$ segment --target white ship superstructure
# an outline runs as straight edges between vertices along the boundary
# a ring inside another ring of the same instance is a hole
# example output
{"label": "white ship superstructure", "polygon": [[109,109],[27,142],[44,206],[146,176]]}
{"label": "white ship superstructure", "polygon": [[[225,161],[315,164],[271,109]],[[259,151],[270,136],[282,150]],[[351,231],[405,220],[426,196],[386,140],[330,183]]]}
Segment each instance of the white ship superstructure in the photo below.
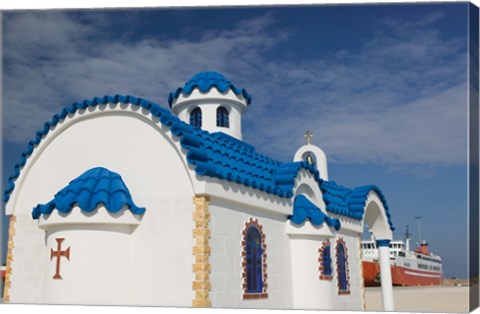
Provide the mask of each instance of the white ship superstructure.
{"label": "white ship superstructure", "polygon": [[[442,283],[443,274],[442,269],[442,260],[440,256],[431,253],[428,249],[428,243],[423,239],[416,250],[410,251],[410,236],[407,228],[406,238],[404,242],[400,240],[391,241],[390,246],[390,259],[392,274],[392,281],[394,285],[410,286],[419,285],[437,285]],[[362,255],[364,275],[364,280],[366,285],[378,285],[379,281],[378,250],[376,245],[376,241],[373,239],[362,241]]]}

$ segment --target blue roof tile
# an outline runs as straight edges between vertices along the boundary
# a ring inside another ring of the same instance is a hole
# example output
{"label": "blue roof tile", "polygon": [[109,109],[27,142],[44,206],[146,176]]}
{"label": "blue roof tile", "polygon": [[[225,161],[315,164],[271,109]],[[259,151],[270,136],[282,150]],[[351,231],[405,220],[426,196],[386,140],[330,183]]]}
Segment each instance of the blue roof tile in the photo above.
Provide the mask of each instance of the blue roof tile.
{"label": "blue roof tile", "polygon": [[323,199],[326,205],[326,211],[359,220],[363,219],[368,194],[372,191],[376,192],[380,199],[385,209],[385,213],[391,230],[394,231],[393,223],[391,219],[391,215],[390,210],[383,193],[376,185],[368,185],[351,189],[338,185],[333,181],[322,181],[320,185],[323,195]]}
{"label": "blue roof tile", "polygon": [[289,217],[292,222],[296,224],[301,224],[308,219],[312,225],[319,226],[326,222],[328,226],[334,227],[337,230],[339,230],[341,225],[340,221],[338,219],[330,217],[324,213],[314,204],[303,195],[299,195],[295,197],[293,210],[293,214]]}
{"label": "blue roof tile", "polygon": [[247,100],[247,104],[251,104],[251,95],[247,93],[246,89],[240,89],[236,87],[225,77],[221,74],[216,72],[210,71],[204,71],[206,72],[201,72],[192,77],[189,81],[186,82],[183,88],[182,87],[178,88],[175,92],[170,93],[168,101],[171,108],[175,99],[177,99],[181,93],[188,95],[197,87],[201,92],[208,92],[212,87],[216,87],[219,92],[223,93],[230,89],[237,95],[241,95]]}
{"label": "blue roof tile", "polygon": [[130,103],[149,110],[152,115],[158,118],[161,124],[170,127],[170,132],[179,139],[181,147],[185,150],[187,162],[193,166],[197,175],[212,177],[233,182],[257,189],[280,197],[289,198],[293,197],[293,190],[296,176],[301,169],[308,171],[312,174],[322,190],[327,212],[338,214],[359,220],[363,218],[363,207],[366,196],[370,190],[375,190],[379,195],[385,207],[391,228],[390,213],[384,197],[380,190],[375,186],[360,187],[352,190],[338,185],[332,181],[321,180],[319,170],[313,165],[303,162],[291,162],[283,163],[256,152],[254,147],[221,132],[210,133],[185,123],[169,111],[149,101],[131,96],[115,95],[75,103],[53,116],[52,120],[45,123],[44,127],[36,133],[35,139],[29,142],[26,150],[22,154],[20,160],[15,166],[13,173],[9,178],[7,189],[4,192],[3,200],[7,203],[15,186],[15,181],[30,155],[50,130],[66,117],[70,113],[75,113],[78,109],[96,106],[100,104],[113,103]]}
{"label": "blue roof tile", "polygon": [[138,207],[133,201],[129,191],[122,179],[120,175],[102,167],[97,167],[89,170],[70,182],[67,186],[57,193],[51,201],[45,204],[38,204],[32,211],[32,215],[33,219],[37,219],[43,214],[49,215],[55,209],[63,213],[69,212],[77,204],[81,210],[87,212],[91,212],[97,208],[100,204],[104,205],[107,211],[115,213],[119,211],[126,206],[133,214],[144,214],[145,208]]}

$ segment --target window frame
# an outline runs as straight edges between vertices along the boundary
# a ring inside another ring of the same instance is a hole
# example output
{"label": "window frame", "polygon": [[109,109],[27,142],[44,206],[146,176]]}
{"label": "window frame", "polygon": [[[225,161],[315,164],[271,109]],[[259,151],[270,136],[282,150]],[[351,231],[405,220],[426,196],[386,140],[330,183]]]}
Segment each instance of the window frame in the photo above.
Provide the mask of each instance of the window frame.
{"label": "window frame", "polygon": [[[319,260],[318,258],[319,266],[319,279],[322,280],[332,280],[333,278],[332,258],[331,253],[331,245],[329,240],[327,239],[328,240],[322,242],[322,246],[318,249],[319,255]],[[330,272],[326,274],[325,263],[325,252],[328,251],[329,267]]]}
{"label": "window frame", "polygon": [[[263,227],[258,222],[258,220],[250,218],[250,220],[246,223],[242,232],[242,241],[241,245],[242,249],[242,255],[243,259],[242,263],[243,269],[242,275],[243,287],[243,299],[259,299],[268,298],[268,294],[267,291],[268,287],[267,278],[267,254],[266,252],[267,246],[265,242],[265,235],[263,232]],[[248,259],[249,255],[248,248],[248,237],[250,228],[255,228],[255,231],[258,232],[259,240],[260,241],[259,246],[262,250],[260,254],[261,279],[261,289],[258,291],[253,291],[249,290],[249,270]]]}
{"label": "window frame", "polygon": [[198,107],[196,107],[190,111],[189,124],[195,127],[200,128],[202,127],[202,112],[201,108],[197,106]]}
{"label": "window frame", "polygon": [[229,120],[230,113],[228,109],[223,105],[221,105],[217,107],[216,112],[216,126],[219,127],[226,128],[230,128],[230,118]]}
{"label": "window frame", "polygon": [[[335,251],[336,268],[337,280],[337,290],[339,295],[346,295],[350,294],[350,284],[349,271],[348,252],[346,244],[343,238],[340,237],[336,242]],[[343,256],[345,260],[344,263],[344,270],[345,271],[341,272],[341,262],[339,254],[339,250],[340,246],[343,250]],[[341,276],[342,272],[345,279],[345,286],[341,281]]]}

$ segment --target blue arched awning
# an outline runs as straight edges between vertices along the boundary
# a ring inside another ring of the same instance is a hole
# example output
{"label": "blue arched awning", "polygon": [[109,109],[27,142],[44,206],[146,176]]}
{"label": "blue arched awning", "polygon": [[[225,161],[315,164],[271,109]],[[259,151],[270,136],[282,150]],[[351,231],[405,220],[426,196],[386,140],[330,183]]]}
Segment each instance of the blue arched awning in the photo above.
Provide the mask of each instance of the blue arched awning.
{"label": "blue arched awning", "polygon": [[97,167],[89,170],[70,182],[66,187],[59,191],[51,201],[45,204],[38,204],[32,211],[32,215],[33,219],[37,219],[43,214],[49,215],[55,209],[63,213],[68,213],[76,204],[82,211],[91,212],[97,208],[102,203],[109,212],[116,213],[126,206],[133,214],[144,214],[145,208],[139,207],[134,203],[128,189],[120,175],[105,168]]}
{"label": "blue arched awning", "polygon": [[312,225],[319,226],[326,222],[328,226],[333,227],[337,230],[339,230],[341,225],[339,220],[335,218],[331,218],[324,213],[304,195],[299,195],[295,197],[293,209],[293,214],[289,217],[292,222],[296,224],[301,224],[308,219]]}

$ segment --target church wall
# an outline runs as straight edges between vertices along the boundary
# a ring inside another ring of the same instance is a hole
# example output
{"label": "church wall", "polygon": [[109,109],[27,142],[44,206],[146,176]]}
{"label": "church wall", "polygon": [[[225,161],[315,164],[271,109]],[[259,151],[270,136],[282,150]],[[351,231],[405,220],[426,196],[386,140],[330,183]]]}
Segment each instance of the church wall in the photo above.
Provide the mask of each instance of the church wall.
{"label": "church wall", "polygon": [[[309,221],[305,221],[302,225],[297,225],[290,223],[287,224],[286,229],[290,237],[291,254],[292,262],[293,302],[294,309],[321,309],[326,310],[335,309],[333,302],[335,298],[337,283],[332,279],[320,279],[320,259],[319,249],[323,246],[324,242],[328,240],[332,243],[335,235],[335,230],[325,224],[313,226]],[[296,178],[295,191],[295,195],[305,195],[316,204],[320,208],[326,208],[318,183],[309,171],[305,170],[300,170]],[[300,155],[299,160],[304,160]]]}
{"label": "church wall", "polygon": [[[210,240],[211,252],[210,260],[211,264],[211,290],[210,294],[212,307],[235,308],[292,308],[292,286],[290,272],[290,255],[289,240],[285,231],[285,225],[286,217],[281,215],[268,213],[252,206],[245,206],[235,203],[217,199],[212,199],[209,208],[211,216],[211,236]],[[262,231],[265,236],[266,270],[267,298],[249,299],[242,298],[244,293],[242,271],[244,273],[242,251],[243,232],[246,224],[251,220],[256,221],[262,226]]]}
{"label": "church wall", "polygon": [[319,250],[322,246],[323,242],[329,238],[316,235],[315,237],[307,236],[293,237],[291,240],[292,267],[293,287],[293,304],[295,309],[315,309],[330,310],[335,308],[332,305],[332,296],[336,291],[336,281],[332,280],[320,279],[320,263],[319,259],[320,257]]}
{"label": "church wall", "polygon": [[192,233],[194,226],[192,216],[194,205],[192,201],[192,194],[184,197],[180,196],[172,197],[165,196],[160,200],[156,201],[154,206],[149,207],[140,225],[133,235],[131,243],[130,258],[131,267],[130,278],[131,287],[129,304],[140,305],[185,306],[190,307],[194,298],[194,293],[192,289],[192,283],[194,279],[192,268],[194,262],[192,251],[194,240]]}
{"label": "church wall", "polygon": [[[128,187],[134,201],[138,206],[146,207],[146,211],[138,227],[133,228],[123,244],[130,251],[126,268],[124,263],[111,263],[111,272],[122,279],[121,289],[129,289],[129,299],[109,297],[111,304],[126,304],[190,306],[193,298],[192,285],[193,278],[192,267],[193,190],[183,158],[165,135],[162,125],[150,123],[150,116],[133,113],[130,108],[123,108],[121,112],[82,111],[77,114],[74,121],[66,121],[56,126],[55,132],[50,132],[29,159],[16,183],[16,188],[8,204],[8,212],[17,216],[13,255],[10,296],[11,303],[45,303],[43,291],[46,286],[43,281],[52,280],[46,270],[50,260],[50,244],[46,246],[45,231],[38,227],[38,222],[31,217],[31,209],[38,204],[50,201],[57,192],[85,171],[93,167],[102,166],[120,174]],[[69,243],[71,250],[71,263],[63,259],[61,265],[66,271],[75,264],[74,260],[79,259],[77,248],[85,245],[75,241],[96,241],[87,237],[83,240],[79,229],[71,231],[76,234]],[[114,250],[105,247],[103,258],[113,259]],[[57,294],[57,299],[61,304],[62,296]],[[64,276],[62,281],[66,282],[71,278]],[[65,295],[73,292],[66,288]],[[67,238],[68,233],[59,235]],[[77,289],[74,293],[83,293]],[[118,258],[126,259],[123,255]]]}
{"label": "church wall", "polygon": [[[358,233],[343,229],[334,234],[329,232],[329,228],[324,224],[319,227],[312,227],[308,221],[299,227],[293,224],[287,224],[287,231],[291,239],[290,245],[292,254],[293,304],[294,309],[318,309],[329,310],[333,309],[358,311],[363,309],[363,295],[361,273],[360,242]],[[347,250],[348,276],[349,288],[348,293],[339,292],[339,285],[336,252],[337,241],[344,241]],[[321,262],[319,249],[328,238],[330,249],[332,277],[320,277]]]}
{"label": "church wall", "polygon": [[131,234],[130,225],[100,225],[73,224],[50,227],[46,233],[47,250],[51,248],[56,251],[68,252],[68,258],[60,257],[58,274],[63,279],[53,279],[56,275],[57,257],[51,258],[49,253],[46,257],[46,271],[44,276],[43,302],[50,304],[72,304],[115,305],[119,300],[128,298],[129,290],[125,285],[129,267],[129,238]]}

